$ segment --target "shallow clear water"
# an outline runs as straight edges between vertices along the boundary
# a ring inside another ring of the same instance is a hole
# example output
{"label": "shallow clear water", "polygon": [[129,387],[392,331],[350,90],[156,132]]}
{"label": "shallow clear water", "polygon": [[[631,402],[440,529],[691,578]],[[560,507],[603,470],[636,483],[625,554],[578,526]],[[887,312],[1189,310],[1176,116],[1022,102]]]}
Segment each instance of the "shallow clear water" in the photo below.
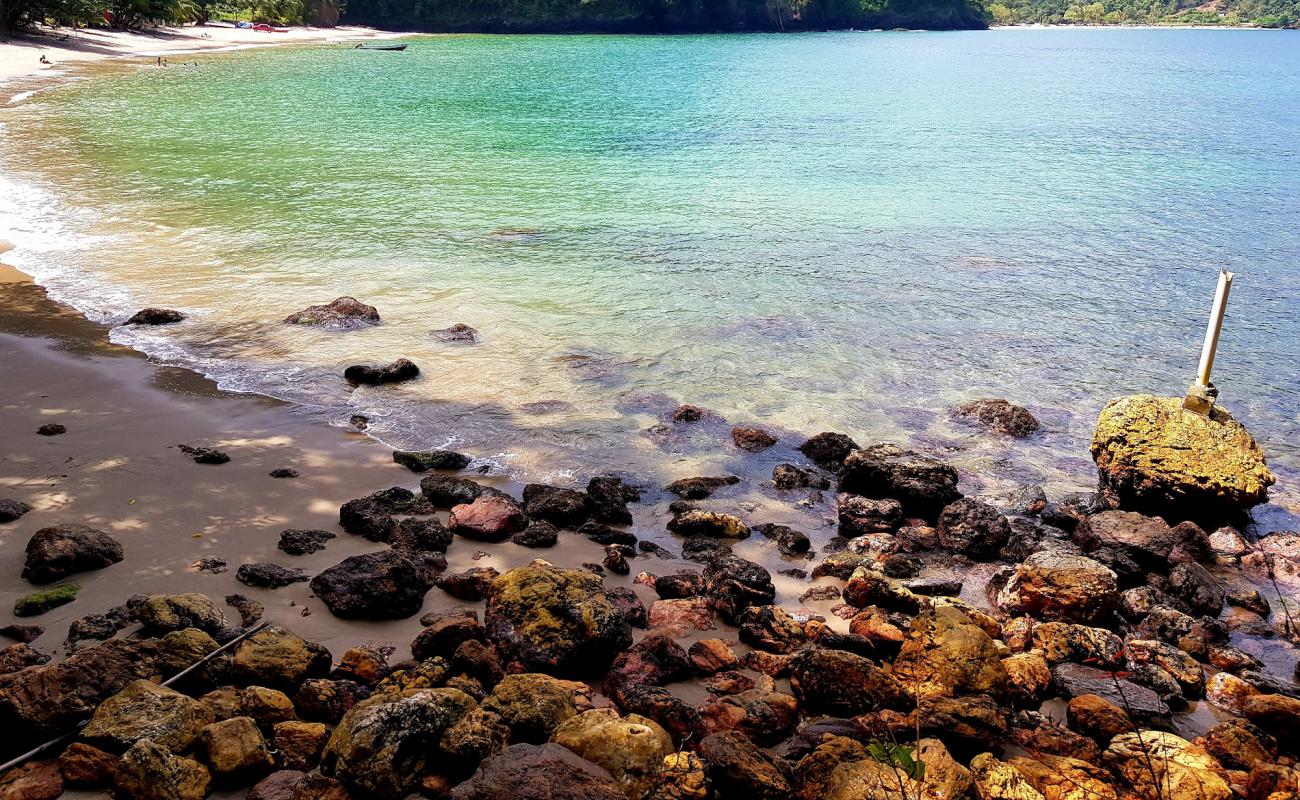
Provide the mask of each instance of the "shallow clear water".
{"label": "shallow clear water", "polygon": [[[229,387],[263,391],[314,406],[335,419],[366,412],[385,441],[410,447],[453,443],[531,477],[583,476],[598,469],[687,471],[703,461],[761,473],[771,459],[743,461],[704,435],[688,441],[645,434],[677,400],[708,406],[734,423],[758,422],[792,431],[845,430],[862,439],[908,440],[939,450],[988,484],[1033,479],[1062,491],[1094,481],[1086,446],[1097,411],[1109,397],[1140,390],[1179,395],[1191,381],[1218,266],[1238,272],[1215,375],[1225,402],[1263,442],[1292,502],[1300,454],[1300,40],[1293,32],[1181,30],[1021,30],[955,33],[861,33],[688,37],[433,37],[413,40],[405,53],[355,52],[348,45],[244,52],[58,86],[0,110],[1,215],[20,249],[7,256],[93,316],[117,320],[144,303],[182,308],[193,316],[185,326],[114,334],[161,357],[197,366]],[[1047,432],[1022,443],[999,442],[954,424],[944,412],[960,398],[1003,395],[1036,411]],[[348,293],[379,307],[383,325],[341,335],[278,324],[289,312]],[[409,356],[425,370],[416,384],[351,392],[338,376],[346,364]],[[484,341],[470,347],[438,343],[430,331],[459,322],[479,328]]]}

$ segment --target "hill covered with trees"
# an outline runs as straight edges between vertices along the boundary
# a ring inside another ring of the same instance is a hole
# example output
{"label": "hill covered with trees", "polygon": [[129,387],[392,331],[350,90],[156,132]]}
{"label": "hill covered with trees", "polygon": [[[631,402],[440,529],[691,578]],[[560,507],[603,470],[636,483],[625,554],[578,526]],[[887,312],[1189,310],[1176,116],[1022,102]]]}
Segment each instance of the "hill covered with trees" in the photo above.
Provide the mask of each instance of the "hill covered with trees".
{"label": "hill covered with trees", "polygon": [[1276,28],[1293,28],[1300,24],[1300,0],[1136,0],[1098,0],[1091,2],[1076,0],[990,0],[987,10],[994,24],[1071,24],[1090,25],[1169,24],[1249,26]]}

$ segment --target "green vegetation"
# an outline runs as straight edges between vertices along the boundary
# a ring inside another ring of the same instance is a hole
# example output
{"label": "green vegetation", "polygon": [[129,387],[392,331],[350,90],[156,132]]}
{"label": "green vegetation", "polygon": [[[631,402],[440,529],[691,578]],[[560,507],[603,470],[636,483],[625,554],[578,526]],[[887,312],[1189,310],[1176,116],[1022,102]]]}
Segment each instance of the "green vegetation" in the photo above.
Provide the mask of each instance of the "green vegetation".
{"label": "green vegetation", "polygon": [[35,616],[71,602],[76,598],[79,592],[79,586],[75,584],[63,584],[34,592],[16,600],[14,608],[14,615],[20,617]]}
{"label": "green vegetation", "polygon": [[847,28],[897,28],[964,29],[985,27],[988,19],[979,0],[349,0],[345,22],[395,29],[430,31],[541,31],[680,32],[809,30]]}
{"label": "green vegetation", "polygon": [[128,29],[135,29],[155,24],[176,24],[214,20],[265,22],[285,25],[304,24],[333,26],[340,21],[340,7],[332,0],[0,0],[0,38],[35,23],[44,23],[69,27],[110,26]]}
{"label": "green vegetation", "polygon": [[986,7],[994,24],[1071,24],[1094,25],[1161,24],[1251,26],[1274,28],[1293,28],[1300,24],[1300,0],[1136,0],[1103,0],[1087,3],[1076,0],[997,0]]}

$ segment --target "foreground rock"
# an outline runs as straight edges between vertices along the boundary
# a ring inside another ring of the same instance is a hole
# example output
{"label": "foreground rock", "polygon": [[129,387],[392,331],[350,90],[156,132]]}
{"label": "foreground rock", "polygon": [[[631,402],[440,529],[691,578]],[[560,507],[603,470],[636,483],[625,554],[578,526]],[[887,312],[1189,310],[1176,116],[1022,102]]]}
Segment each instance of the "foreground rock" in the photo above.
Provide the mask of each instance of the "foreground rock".
{"label": "foreground rock", "polygon": [[284,322],[288,324],[317,325],[328,328],[345,330],[380,323],[380,317],[376,309],[349,296],[343,296],[327,304],[310,306],[285,318]]}
{"label": "foreground rock", "polygon": [[119,542],[105,532],[82,525],[69,524],[44,528],[36,532],[28,542],[22,577],[36,584],[49,583],[74,573],[99,569],[123,561],[123,547]]}
{"label": "foreground rock", "polygon": [[623,719],[613,708],[591,710],[565,721],[553,732],[552,741],[567,748],[583,758],[607,770],[613,778],[623,786],[629,797],[643,797],[655,784],[664,759],[674,751],[671,738],[658,723],[634,713]]}
{"label": "foreground rock", "polygon": [[350,557],[318,574],[310,582],[311,589],[335,615],[344,618],[377,619],[398,619],[408,617],[418,612],[428,591],[432,588],[441,569],[439,562],[425,554],[390,549]]}
{"label": "foreground rock", "polygon": [[455,800],[627,800],[628,795],[608,771],[580,757],[559,744],[515,744],[484,762],[469,780],[455,788],[450,795]]}
{"label": "foreground rock", "polygon": [[133,800],[202,800],[208,793],[211,780],[211,775],[206,767],[193,759],[173,755],[165,748],[147,739],[142,739],[134,744],[122,757],[116,788]]}
{"label": "foreground rock", "polygon": [[476,705],[473,699],[460,690],[449,688],[411,690],[375,696],[356,705],[345,714],[330,738],[322,755],[322,771],[337,778],[360,796],[395,800],[404,797],[419,786],[420,777],[430,765],[442,735]]}
{"label": "foreground rock", "polygon": [[81,732],[81,736],[91,743],[111,751],[122,752],[139,740],[146,739],[175,753],[182,753],[195,741],[203,727],[213,721],[211,710],[202,703],[168,688],[143,680],[136,680],[112,697],[104,701],[96,710],[89,723]]}
{"label": "foreground rock", "polygon": [[1044,551],[1032,555],[1017,567],[1013,575],[996,597],[996,605],[1012,615],[1027,615],[1041,619],[1083,623],[1091,623],[1107,619],[1113,614],[1119,599],[1117,575],[1111,570],[1088,557]]}
{"label": "foreground rock", "polygon": [[494,542],[504,540],[514,533],[522,531],[527,527],[528,519],[520,506],[511,497],[498,493],[484,493],[471,502],[453,507],[449,519],[448,528],[456,534],[485,541]]}
{"label": "foreground rock", "polygon": [[32,510],[32,506],[24,502],[12,499],[0,499],[0,523],[4,523],[11,522],[20,518]]}
{"label": "foreground rock", "polygon": [[954,410],[954,414],[959,417],[973,420],[996,433],[1017,438],[1027,437],[1039,429],[1039,423],[1028,410],[1000,398],[962,402]]}
{"label": "foreground rock", "polygon": [[608,667],[615,657],[631,644],[631,628],[621,609],[606,593],[600,577],[588,571],[559,569],[542,561],[528,566],[510,570],[494,581],[488,592],[484,623],[488,636],[498,647],[504,660],[529,671],[544,671],[562,674],[591,674]]}
{"label": "foreground rock", "polygon": [[1178,519],[1222,516],[1246,510],[1267,500],[1267,489],[1277,480],[1268,469],[1263,452],[1247,430],[1225,410],[1215,407],[1209,419],[1182,408],[1181,399],[1138,395],[1114,399],[1102,409],[1090,448],[1098,467],[1100,488],[1123,507],[1150,513],[1166,514]]}

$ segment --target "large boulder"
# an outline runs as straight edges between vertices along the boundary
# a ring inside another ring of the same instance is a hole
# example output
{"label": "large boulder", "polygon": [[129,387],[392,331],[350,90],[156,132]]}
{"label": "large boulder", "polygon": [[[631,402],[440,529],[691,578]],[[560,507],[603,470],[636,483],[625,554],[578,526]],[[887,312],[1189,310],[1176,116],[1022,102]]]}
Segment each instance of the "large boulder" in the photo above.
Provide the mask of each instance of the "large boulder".
{"label": "large boulder", "polygon": [[207,796],[212,778],[207,768],[195,760],[174,755],[164,747],[148,739],[141,739],[128,749],[123,756],[117,773],[116,786],[120,793],[132,800],[202,800]]}
{"label": "large boulder", "polygon": [[247,778],[267,771],[276,764],[266,740],[254,719],[246,716],[238,716],[207,725],[200,733],[198,744],[212,772],[221,777]]}
{"label": "large boulder", "polygon": [[1006,518],[990,505],[971,498],[962,498],[945,506],[939,516],[936,528],[936,533],[941,547],[979,561],[989,561],[996,557],[999,551],[1007,542],[1010,536],[1010,526]]}
{"label": "large boulder", "polygon": [[211,634],[221,631],[226,625],[224,614],[213,600],[205,595],[197,593],[184,593],[172,595],[152,595],[135,608],[135,616],[149,633],[164,633],[190,628],[196,628]]}
{"label": "large boulder", "polygon": [[530,745],[515,744],[483,762],[471,778],[454,789],[451,794],[452,800],[628,800],[624,789],[605,769],[582,758],[567,748],[557,744]]}
{"label": "large boulder", "polygon": [[1185,535],[1183,530],[1170,526],[1161,519],[1127,511],[1106,511],[1083,519],[1073,533],[1073,540],[1088,552],[1106,549],[1124,554],[1146,569],[1164,573],[1171,567],[1170,559]]}
{"label": "large boulder", "polygon": [[1097,695],[1123,708],[1138,719],[1156,719],[1168,717],[1170,710],[1160,696],[1150,689],[1136,684],[1111,672],[1080,664],[1064,663],[1055,666],[1052,671],[1054,684],[1063,696],[1072,698],[1081,695],[1090,694]]}
{"label": "large boulder", "polygon": [[1090,448],[1098,467],[1100,488],[1126,508],[1172,516],[1177,519],[1224,516],[1266,502],[1268,489],[1276,480],[1266,465],[1264,453],[1243,425],[1219,406],[1207,418],[1182,408],[1182,399],[1137,395],[1114,399],[1102,409]]}
{"label": "large boulder", "polygon": [[775,758],[761,750],[742,735],[729,731],[708,735],[699,745],[699,755],[705,764],[707,775],[722,797],[749,798],[753,800],[788,800],[793,793],[787,778]]}
{"label": "large boulder", "polygon": [[675,751],[670,736],[658,723],[634,713],[623,719],[615,709],[604,708],[591,710],[563,722],[552,735],[552,741],[567,748],[583,758],[605,769],[621,784],[632,798],[642,798],[654,784],[665,758]]}
{"label": "large boulder", "polygon": [[1007,613],[1018,616],[1025,615],[1043,619],[1087,623],[1103,620],[1113,614],[1119,599],[1117,576],[1112,570],[1091,558],[1048,550],[1031,555],[1015,568],[1015,572],[995,597],[996,605]]}
{"label": "large boulder", "polygon": [[754,688],[732,694],[712,697],[701,706],[700,710],[709,732],[736,730],[758,744],[766,746],[777,744],[788,737],[799,721],[799,712],[796,698],[790,695],[761,688]]}
{"label": "large boulder", "polygon": [[842,491],[879,499],[894,498],[902,504],[905,513],[932,519],[947,505],[961,497],[957,489],[958,475],[954,467],[891,444],[879,444],[867,448],[854,450],[844,459],[840,485]]}
{"label": "large boulder", "polygon": [[914,619],[906,639],[893,666],[893,674],[917,697],[971,693],[1001,694],[1006,688],[1007,672],[1001,660],[1003,654],[990,636],[955,607],[940,607],[921,614]]}
{"label": "large boulder", "polygon": [[589,674],[607,668],[619,652],[631,645],[631,628],[619,607],[606,593],[601,577],[585,570],[564,570],[539,561],[531,565],[510,570],[494,581],[488,593],[484,622],[489,639],[494,642],[505,660],[523,669],[570,674]]}
{"label": "large boulder", "polygon": [[123,546],[107,533],[84,525],[70,524],[48,527],[37,531],[28,542],[22,577],[36,584],[49,583],[74,573],[99,569],[118,563],[123,559]]}
{"label": "large boulder", "polygon": [[380,317],[376,309],[349,296],[343,296],[327,304],[309,306],[304,310],[292,313],[283,321],[288,324],[315,325],[335,329],[348,329],[380,323]]}
{"label": "large boulder", "polygon": [[89,717],[96,706],[134,681],[152,676],[159,648],[156,640],[111,640],[97,646],[79,651],[59,663],[25,669],[0,679],[0,730],[5,730],[8,742],[0,745],[0,753],[23,743],[63,733],[73,725]]}
{"label": "large boulder", "polygon": [[1165,800],[1229,800],[1234,794],[1222,775],[1219,763],[1202,748],[1172,733],[1146,730],[1119,734],[1112,739],[1104,754],[1105,764],[1141,796],[1161,798]]}
{"label": "large boulder", "polygon": [[524,511],[530,519],[541,519],[563,528],[576,528],[586,521],[590,513],[587,495],[577,490],[542,484],[527,484],[523,491]]}
{"label": "large boulder", "polygon": [[1030,756],[1013,756],[1006,761],[1018,771],[1032,787],[1046,798],[1053,800],[1118,800],[1118,793],[1111,783],[1113,778],[1105,769],[1080,759],[1043,753],[1036,753]]}
{"label": "large boulder", "polygon": [[775,598],[775,589],[769,572],[760,565],[734,555],[725,555],[712,560],[704,569],[705,594],[711,607],[726,621],[734,623],[745,608],[758,605],[770,605]]}
{"label": "large boulder", "polygon": [[418,689],[380,694],[359,703],[346,713],[332,734],[322,755],[321,771],[337,778],[359,796],[396,800],[409,794],[419,786],[420,779],[436,753],[439,740],[445,732],[476,705],[473,699],[458,689],[441,688],[437,689]]}
{"label": "large boulder", "polygon": [[422,553],[389,549],[349,557],[315,576],[310,583],[311,589],[335,615],[344,618],[374,619],[401,619],[417,613],[445,563]]}
{"label": "large boulder", "polygon": [[211,710],[204,704],[185,695],[145,680],[137,680],[103,702],[95,711],[88,724],[81,732],[81,736],[93,744],[117,752],[123,752],[138,740],[147,739],[173,752],[182,753],[195,741],[203,727],[213,721]]}
{"label": "large boulder", "polygon": [[846,651],[823,648],[809,648],[796,655],[790,665],[790,682],[794,694],[805,708],[830,714],[856,715],[884,709],[904,709],[911,703],[903,686],[892,674],[866,658]]}
{"label": "large boulder", "polygon": [[235,649],[231,666],[231,676],[240,682],[270,687],[291,688],[308,678],[321,677],[330,670],[331,653],[322,645],[304,640],[296,634],[280,626],[270,625],[240,642]]}
{"label": "large boulder", "polygon": [[523,510],[511,497],[498,493],[484,493],[469,503],[452,507],[447,527],[456,534],[479,540],[494,542],[503,540],[527,527],[528,519]]}

